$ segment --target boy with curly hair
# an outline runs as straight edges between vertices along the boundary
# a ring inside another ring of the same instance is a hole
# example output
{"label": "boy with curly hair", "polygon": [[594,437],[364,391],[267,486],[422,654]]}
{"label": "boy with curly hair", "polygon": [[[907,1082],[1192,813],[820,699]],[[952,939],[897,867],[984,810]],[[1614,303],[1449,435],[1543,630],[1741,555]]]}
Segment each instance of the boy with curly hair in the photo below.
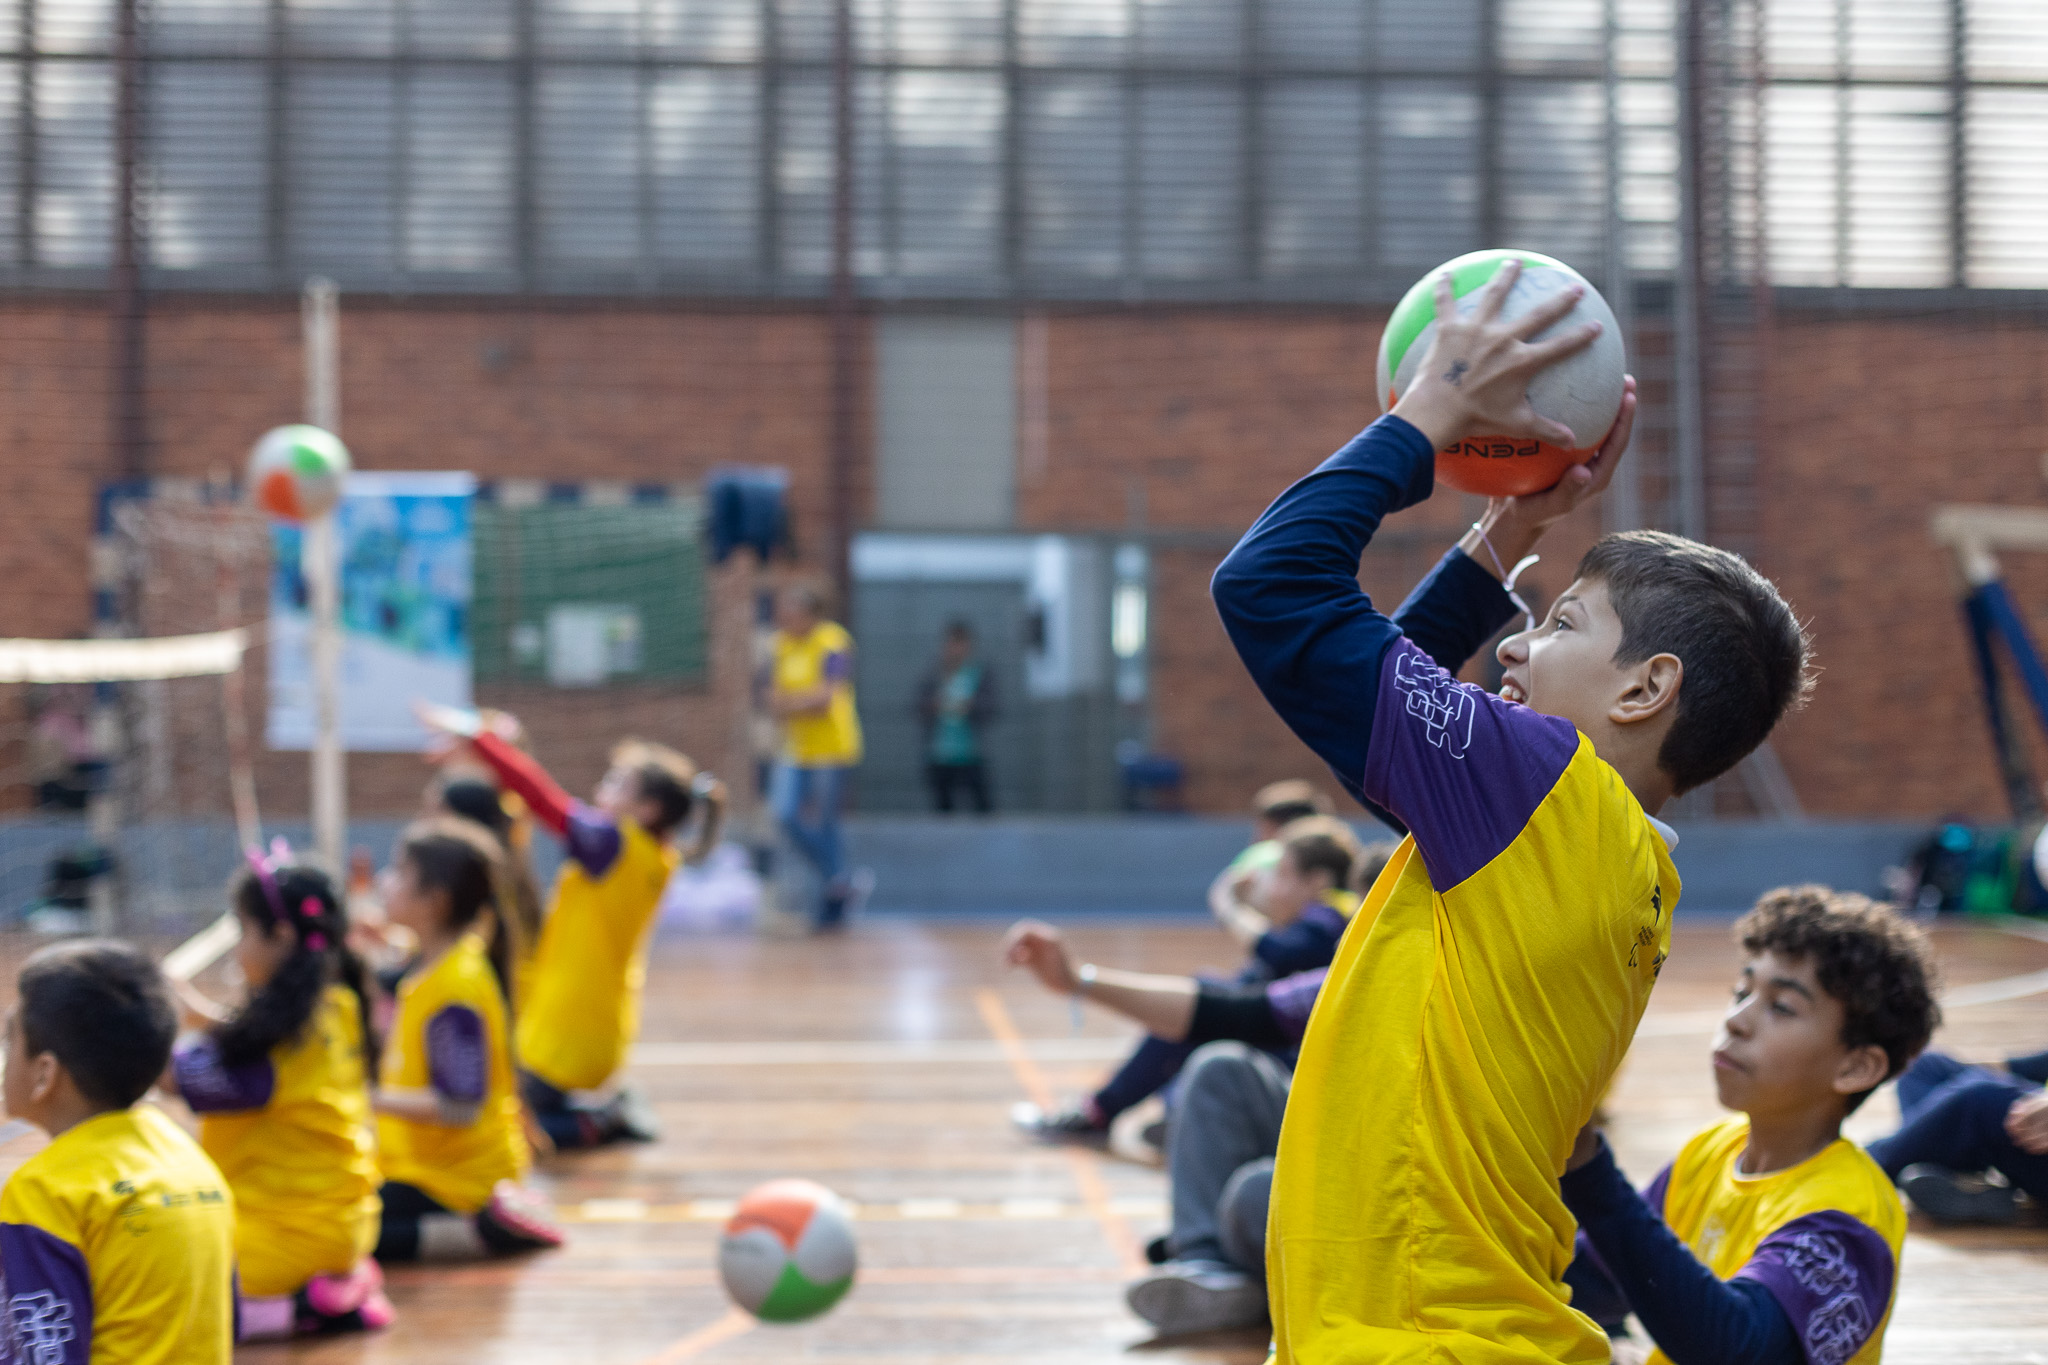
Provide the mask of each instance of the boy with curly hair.
{"label": "boy with curly hair", "polygon": [[1560,1189],[1581,1226],[1581,1257],[1570,1273],[1579,1307],[1609,1324],[1635,1311],[1657,1345],[1652,1362],[1741,1362],[1757,1365],[1876,1365],[1895,1292],[1906,1217],[1887,1173],[1840,1131],[1843,1122],[1879,1085],[1899,1074],[1926,1045],[1940,1019],[1924,935],[1887,906],[1815,885],[1769,891],[1734,929],[1747,959],[1712,1053],[1719,1102],[1738,1113],[1694,1136],[1640,1195],[1627,1185],[1601,1135],[1589,1126],[1580,1136]]}

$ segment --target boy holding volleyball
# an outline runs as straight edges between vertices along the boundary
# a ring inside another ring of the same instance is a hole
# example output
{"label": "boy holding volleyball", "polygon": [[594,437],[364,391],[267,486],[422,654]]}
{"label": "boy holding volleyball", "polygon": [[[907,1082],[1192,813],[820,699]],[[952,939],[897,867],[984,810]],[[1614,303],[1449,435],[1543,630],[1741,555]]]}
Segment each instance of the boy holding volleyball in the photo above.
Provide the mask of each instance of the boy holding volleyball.
{"label": "boy holding volleyball", "polygon": [[[1438,280],[1437,337],[1395,410],[1279,497],[1219,568],[1212,589],[1227,631],[1268,701],[1354,795],[1387,808],[1411,831],[1340,947],[1305,1035],[1279,1147],[1267,1248],[1277,1361],[1325,1363],[1456,1359],[1464,1365],[1608,1360],[1606,1335],[1567,1301],[1573,1227],[1556,1180],[1627,1047],[1666,954],[1680,884],[1668,851],[1676,836],[1654,816],[1670,798],[1730,769],[1807,690],[1804,633],[1773,587],[1735,556],[1673,536],[1634,532],[1597,543],[1542,623],[1503,641],[1500,695],[1457,682],[1373,605],[1356,582],[1360,555],[1382,518],[1430,495],[1435,455],[1474,434],[1528,436],[1576,447],[1573,433],[1530,408],[1530,378],[1592,341],[1592,327],[1532,345],[1579,297],[1568,289],[1511,323],[1499,316],[1519,269],[1509,262],[1460,318],[1448,276]],[[1601,450],[1545,493],[1496,502],[1453,552],[1502,577],[1555,520],[1603,488],[1626,445],[1635,407],[1631,392]]]}

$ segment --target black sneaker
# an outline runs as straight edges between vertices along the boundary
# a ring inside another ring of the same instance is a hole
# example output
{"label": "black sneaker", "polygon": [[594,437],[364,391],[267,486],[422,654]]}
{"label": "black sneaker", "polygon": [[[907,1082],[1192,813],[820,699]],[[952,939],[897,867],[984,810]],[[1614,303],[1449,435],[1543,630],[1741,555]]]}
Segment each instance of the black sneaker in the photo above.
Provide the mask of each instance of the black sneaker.
{"label": "black sneaker", "polygon": [[1109,1125],[1100,1122],[1079,1106],[1048,1113],[1033,1103],[1020,1101],[1011,1109],[1011,1122],[1022,1132],[1038,1141],[1049,1144],[1086,1146],[1101,1150],[1107,1148],[1110,1134]]}
{"label": "black sneaker", "polygon": [[1173,1259],[1167,1235],[1160,1235],[1152,1239],[1145,1245],[1144,1252],[1147,1263],[1153,1265],[1164,1265]]}
{"label": "black sneaker", "polygon": [[620,1089],[605,1107],[603,1121],[607,1137],[645,1143],[658,1142],[661,1135],[658,1118],[646,1097],[634,1087],[626,1086]]}
{"label": "black sneaker", "polygon": [[1932,1164],[1915,1164],[1901,1172],[1899,1185],[1915,1206],[1931,1218],[1943,1223],[2009,1225],[2017,1220],[2019,1210],[2011,1187],[1991,1183],[1979,1177],[1963,1175]]}

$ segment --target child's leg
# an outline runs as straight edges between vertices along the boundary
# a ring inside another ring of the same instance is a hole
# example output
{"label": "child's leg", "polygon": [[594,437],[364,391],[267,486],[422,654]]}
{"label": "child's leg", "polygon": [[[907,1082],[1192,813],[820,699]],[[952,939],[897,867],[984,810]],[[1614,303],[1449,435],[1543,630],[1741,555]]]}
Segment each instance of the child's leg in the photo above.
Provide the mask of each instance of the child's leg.
{"label": "child's leg", "polygon": [[1924,1099],[1912,1118],[1891,1136],[1870,1144],[1869,1153],[1894,1180],[1909,1165],[1928,1164],[1967,1174],[1996,1168],[2010,1183],[2048,1206],[2048,1156],[2023,1152],[2005,1132],[2004,1119],[2014,1100],[2033,1091],[2031,1086],[1971,1068]]}
{"label": "child's leg", "polygon": [[1176,1260],[1229,1263],[1218,1214],[1226,1187],[1241,1166],[1274,1155],[1292,1076],[1270,1056],[1238,1043],[1212,1043],[1196,1051],[1182,1079],[1180,1105],[1169,1133],[1168,1156],[1172,1225],[1167,1248]]}
{"label": "child's leg", "polygon": [[1169,1042],[1147,1035],[1119,1069],[1091,1098],[1094,1115],[1105,1127],[1118,1116],[1156,1093],[1179,1073],[1194,1049],[1187,1044]]}
{"label": "child's leg", "polygon": [[1274,1159],[1267,1157],[1242,1165],[1232,1175],[1219,1202],[1218,1218],[1221,1244],[1227,1261],[1256,1280],[1263,1281],[1265,1276],[1265,1236],[1268,1219]]}
{"label": "child's leg", "polygon": [[1900,1076],[1897,1083],[1897,1096],[1903,1119],[1910,1120],[1934,1091],[1961,1075],[1980,1068],[1972,1068],[1943,1053],[1930,1051],[1922,1054]]}
{"label": "child's leg", "polygon": [[599,1109],[576,1104],[569,1095],[532,1073],[520,1072],[521,1096],[557,1151],[583,1150],[626,1139],[653,1141],[659,1137],[651,1112],[632,1092],[622,1089],[613,1101]]}
{"label": "child's leg", "polygon": [[821,845],[818,823],[806,819],[806,807],[812,807],[816,799],[817,777],[823,770],[782,763],[777,765],[771,783],[770,804],[778,823],[790,840],[822,876],[828,878],[834,874],[827,868],[828,850]]}
{"label": "child's leg", "polygon": [[383,1187],[384,1215],[383,1233],[376,1254],[378,1261],[460,1261],[560,1245],[562,1239],[546,1215],[543,1204],[508,1181],[501,1181],[487,1206],[473,1214],[456,1213],[413,1186],[388,1181]]}
{"label": "child's leg", "polygon": [[374,1253],[375,1259],[384,1263],[407,1262],[423,1259],[426,1251],[428,1220],[455,1217],[446,1207],[415,1186],[399,1182],[387,1182],[381,1187],[382,1217],[379,1241]]}

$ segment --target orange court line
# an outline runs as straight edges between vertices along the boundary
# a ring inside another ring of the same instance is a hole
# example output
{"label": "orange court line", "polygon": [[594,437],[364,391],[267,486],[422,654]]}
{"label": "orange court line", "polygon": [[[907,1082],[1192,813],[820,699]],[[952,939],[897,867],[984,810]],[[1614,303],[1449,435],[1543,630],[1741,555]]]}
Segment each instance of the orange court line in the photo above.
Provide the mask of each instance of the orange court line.
{"label": "orange court line", "polygon": [[729,1310],[725,1316],[674,1343],[659,1353],[645,1360],[641,1365],[670,1365],[694,1359],[716,1346],[751,1331],[758,1323],[754,1317],[735,1307]]}
{"label": "orange court line", "polygon": [[[1083,1204],[1094,1218],[1121,1262],[1126,1276],[1140,1276],[1150,1269],[1137,1239],[1122,1216],[1113,1208],[1098,1163],[1099,1155],[1070,1145],[1061,1149],[1069,1161]],[[996,1039],[1021,1087],[1039,1107],[1049,1110],[1056,1104],[1052,1089],[1029,1052],[999,996],[990,987],[976,989],[976,1006],[989,1032]]]}

